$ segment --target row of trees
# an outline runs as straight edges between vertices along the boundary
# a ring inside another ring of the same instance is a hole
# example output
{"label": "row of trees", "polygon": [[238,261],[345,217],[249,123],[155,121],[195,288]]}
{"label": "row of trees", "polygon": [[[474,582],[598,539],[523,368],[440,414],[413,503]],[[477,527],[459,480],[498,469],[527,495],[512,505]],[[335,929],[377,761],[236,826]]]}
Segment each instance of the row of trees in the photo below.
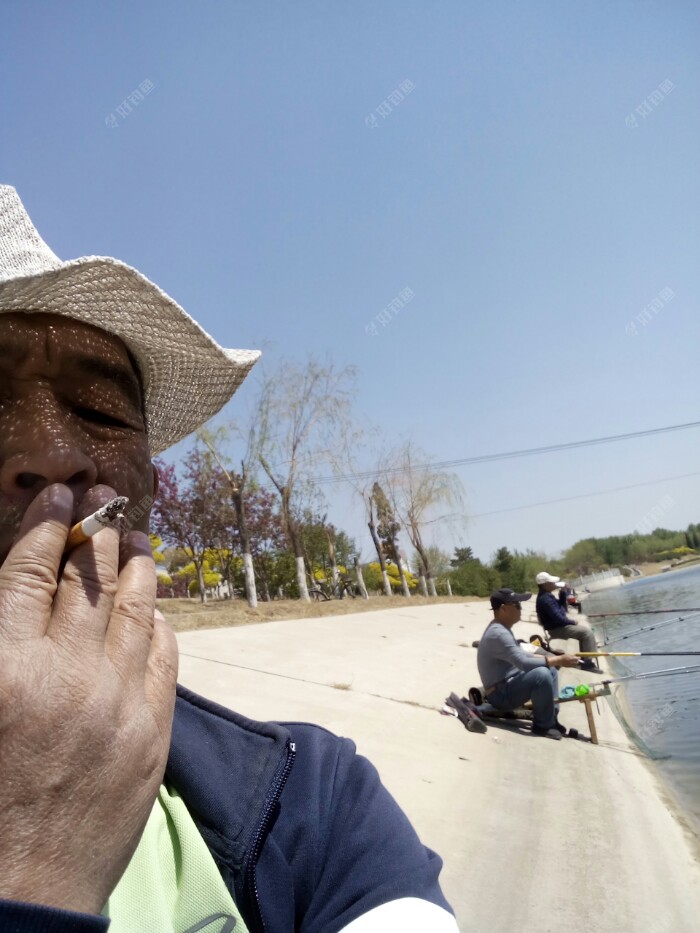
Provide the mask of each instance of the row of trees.
{"label": "row of trees", "polygon": [[[425,541],[433,522],[463,522],[461,483],[410,442],[377,456],[378,438],[353,421],[354,371],[310,360],[304,365],[287,364],[263,381],[247,422],[202,430],[178,468],[159,461],[160,491],[153,509],[154,550],[160,565],[161,595],[197,591],[205,601],[207,591],[225,586],[229,594],[242,589],[251,607],[280,594],[309,600],[309,587],[323,581],[334,587],[351,574],[363,595],[369,590],[436,595],[438,590],[459,595],[486,595],[502,585],[532,590],[536,573],[543,568],[569,577],[603,568],[677,557],[700,549],[700,524],[692,525],[684,532],[656,528],[652,533],[579,540],[557,561],[532,551],[521,552],[500,548],[489,563],[483,563],[467,548],[458,548],[451,558]],[[374,554],[366,563],[348,535],[330,523],[324,490],[341,482],[353,490],[373,542]],[[410,568],[399,544],[403,534],[414,550]]]}
{"label": "row of trees", "polygon": [[[558,560],[532,550],[521,552],[500,547],[488,563],[481,562],[469,547],[456,548],[452,558],[436,547],[423,544],[420,523],[416,523],[412,542],[418,542],[409,568],[400,550],[399,539],[403,526],[385,489],[374,480],[364,500],[369,529],[377,559],[362,563],[354,540],[327,520],[327,515],[308,504],[297,515],[291,507],[286,514],[280,491],[241,478],[222,465],[221,457],[206,444],[191,450],[182,463],[179,479],[173,466],[160,462],[161,490],[155,513],[153,546],[160,569],[160,595],[184,595],[188,590],[202,595],[224,583],[229,594],[240,590],[249,595],[250,582],[266,601],[276,596],[299,597],[298,556],[302,559],[304,582],[336,584],[341,578],[355,578],[361,590],[409,595],[414,592],[485,596],[504,585],[520,590],[533,590],[535,576],[542,568],[566,578],[609,567],[694,555],[700,526],[691,524],[685,532],[658,528],[650,534],[585,539],[575,543]],[[295,544],[290,543],[289,522],[293,522]]]}
{"label": "row of trees", "polygon": [[[159,569],[160,596],[198,593],[204,600],[208,591],[225,589],[228,594],[250,594],[251,578],[254,600],[260,594],[265,601],[277,596],[299,597],[303,594],[299,586],[296,547],[301,553],[305,586],[325,583],[331,587],[343,579],[357,581],[360,590],[410,593],[417,591],[422,570],[418,553],[414,562],[416,573],[412,573],[399,549],[398,536],[401,527],[381,486],[375,482],[370,499],[378,559],[361,565],[355,541],[327,520],[327,516],[308,507],[293,517],[294,544],[291,540],[281,498],[265,487],[250,482],[242,503],[236,506],[229,482],[210,451],[195,448],[185,456],[179,477],[174,467],[159,460],[160,492],[154,511],[152,546]],[[429,562],[441,554],[436,548],[427,548],[424,556]],[[243,535],[239,515],[245,514]]]}
{"label": "row of trees", "polygon": [[647,535],[638,534],[584,539],[574,544],[559,559],[552,559],[545,554],[530,550],[523,552],[511,551],[506,547],[499,548],[489,563],[484,563],[473,555],[471,547],[457,548],[441,578],[449,583],[453,594],[486,596],[502,586],[508,586],[518,591],[534,591],[536,574],[543,570],[567,579],[611,567],[623,567],[637,563],[679,559],[700,553],[700,525],[690,525],[685,532],[659,528]]}
{"label": "row of trees", "polygon": [[584,574],[608,567],[620,567],[642,563],[668,560],[689,555],[700,550],[700,524],[690,524],[686,531],[675,531],[658,527],[648,534],[634,534],[601,538],[592,537],[578,541],[564,553],[562,564],[568,573]]}
{"label": "row of trees", "polygon": [[[426,595],[436,595],[435,571],[424,533],[438,506],[455,510],[448,518],[460,516],[461,486],[454,476],[435,467],[426,455],[409,442],[377,458],[367,470],[374,438],[352,422],[354,372],[310,360],[303,366],[287,364],[273,377],[264,380],[248,424],[202,430],[177,470],[163,461],[157,463],[162,481],[153,510],[154,549],[161,564],[161,593],[180,593],[186,585],[205,601],[207,590],[225,583],[229,594],[241,585],[250,605],[256,607],[259,593],[267,600],[280,593],[309,600],[309,586],[322,579],[335,586],[352,568],[361,592],[367,594],[360,557],[354,542],[328,522],[323,483],[313,479],[325,466],[327,483],[346,481],[361,501],[377,558],[365,566],[371,589],[377,583],[387,596],[396,588],[407,596],[416,588]],[[415,574],[411,573],[400,551],[399,535],[405,532],[416,553]],[[234,444],[241,453],[235,463],[228,452]]]}

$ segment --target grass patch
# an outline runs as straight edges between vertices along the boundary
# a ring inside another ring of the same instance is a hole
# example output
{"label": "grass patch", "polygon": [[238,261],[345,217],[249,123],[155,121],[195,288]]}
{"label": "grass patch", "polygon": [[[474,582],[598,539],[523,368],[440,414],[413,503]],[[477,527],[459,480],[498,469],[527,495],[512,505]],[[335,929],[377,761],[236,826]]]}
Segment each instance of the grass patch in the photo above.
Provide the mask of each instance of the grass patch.
{"label": "grass patch", "polygon": [[319,603],[307,603],[300,600],[276,600],[269,602],[260,602],[256,609],[250,608],[244,600],[212,600],[203,605],[198,599],[157,599],[157,606],[173,629],[177,632],[200,629],[256,624],[267,622],[333,616],[387,609],[403,609],[440,603],[465,603],[465,597],[447,597],[427,598],[415,595],[408,599],[393,594],[391,597],[373,596],[369,600],[348,598]]}

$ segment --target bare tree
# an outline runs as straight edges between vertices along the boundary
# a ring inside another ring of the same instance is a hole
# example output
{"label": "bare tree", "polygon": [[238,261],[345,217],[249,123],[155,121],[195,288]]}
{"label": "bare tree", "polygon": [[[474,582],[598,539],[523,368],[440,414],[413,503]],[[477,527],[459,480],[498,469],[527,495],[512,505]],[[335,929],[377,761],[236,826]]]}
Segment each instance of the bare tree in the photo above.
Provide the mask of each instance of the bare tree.
{"label": "bare tree", "polygon": [[357,583],[358,588],[362,597],[367,600],[369,596],[365,583],[359,558],[356,554],[353,560]]}
{"label": "bare tree", "polygon": [[[358,460],[362,452],[367,452],[368,443],[370,439],[365,428],[356,426],[344,433],[341,444],[332,450],[330,458],[335,475],[340,480],[348,482],[362,501],[365,512],[365,518],[376,552],[381,574],[384,594],[391,597],[392,593],[383,546],[377,531],[377,525],[375,519],[375,509],[372,492],[374,477],[371,472],[361,472],[358,467]],[[361,570],[357,561],[356,570],[361,590],[366,591],[363,578],[360,585]]]}
{"label": "bare tree", "polygon": [[455,474],[443,471],[432,465],[429,457],[411,442],[407,442],[393,454],[389,462],[395,465],[391,470],[387,470],[386,481],[389,495],[398,517],[420,558],[425,582],[425,593],[436,596],[433,570],[428,547],[424,544],[423,533],[424,526],[429,523],[434,510],[439,506],[452,508],[458,515],[463,506],[463,491],[461,482]]}
{"label": "bare tree", "polygon": [[324,532],[327,539],[329,558],[331,570],[333,586],[336,587],[338,584],[340,579],[336,557],[335,544],[335,530],[332,526],[324,524]]}
{"label": "bare tree", "polygon": [[[223,454],[222,449],[229,436],[229,430],[222,426],[215,430],[204,428],[197,432],[198,439],[207,447],[219,468],[228,486],[235,515],[235,521],[239,536],[243,563],[244,583],[248,604],[253,608],[257,608],[257,594],[249,530],[246,512],[245,500],[250,473],[250,465],[252,450],[249,432],[249,442],[240,466],[240,472],[226,465],[226,459]],[[233,594],[229,573],[230,596]]]}
{"label": "bare tree", "polygon": [[392,594],[390,582],[387,570],[383,544],[379,536],[375,519],[374,502],[371,489],[368,493],[365,489],[363,492],[363,499],[367,512],[368,522],[368,526],[375,548],[378,557],[385,595],[390,597]]}
{"label": "bare tree", "polygon": [[260,464],[280,496],[282,513],[288,539],[295,556],[297,583],[301,599],[310,600],[305,573],[303,543],[300,532],[300,519],[296,504],[296,494],[305,477],[308,483],[308,467],[311,462],[315,466],[328,459],[327,452],[337,441],[347,424],[351,402],[351,387],[354,377],[353,368],[336,369],[332,364],[322,365],[312,358],[302,366],[291,363],[283,365],[276,376],[266,378],[262,388],[256,432],[256,451]]}
{"label": "bare tree", "polygon": [[401,526],[400,522],[396,520],[391,504],[380,484],[375,482],[372,489],[372,496],[378,520],[377,533],[385,551],[394,562],[399,574],[403,595],[410,598],[410,592],[399,551],[398,542],[398,536]]}

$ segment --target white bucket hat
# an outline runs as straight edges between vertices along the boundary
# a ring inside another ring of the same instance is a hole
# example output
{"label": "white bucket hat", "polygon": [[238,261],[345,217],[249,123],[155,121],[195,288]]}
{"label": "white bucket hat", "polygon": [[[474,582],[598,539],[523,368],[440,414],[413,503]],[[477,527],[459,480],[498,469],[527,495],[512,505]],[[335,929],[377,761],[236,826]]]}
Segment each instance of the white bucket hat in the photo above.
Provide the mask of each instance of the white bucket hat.
{"label": "white bucket hat", "polygon": [[13,186],[0,185],[0,312],[55,313],[94,326],[121,339],[138,363],[143,386],[145,415],[151,453],[156,455],[186,436],[217,413],[233,395],[261,354],[257,351],[223,349],[178,304],[136,270],[113,258],[89,256],[63,263],[40,238]]}

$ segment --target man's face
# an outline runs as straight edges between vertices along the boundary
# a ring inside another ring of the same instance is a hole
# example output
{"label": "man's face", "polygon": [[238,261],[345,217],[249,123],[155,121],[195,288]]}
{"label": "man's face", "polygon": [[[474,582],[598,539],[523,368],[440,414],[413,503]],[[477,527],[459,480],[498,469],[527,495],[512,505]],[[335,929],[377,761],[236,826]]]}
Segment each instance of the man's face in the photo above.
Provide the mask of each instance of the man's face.
{"label": "man's face", "polygon": [[498,611],[498,618],[503,624],[511,626],[520,621],[521,615],[521,604],[519,603],[503,604]]}
{"label": "man's face", "polygon": [[[109,485],[120,495],[129,496],[131,508],[153,493],[156,480],[150,458],[142,410],[140,383],[126,349],[119,339],[91,326],[52,314],[0,314],[0,564],[5,560],[27,506],[43,488],[53,483],[63,483],[73,490],[76,508],[87,491],[99,483]],[[132,528],[148,531],[148,510]]]}
{"label": "man's face", "polygon": [[546,583],[545,584],[545,590],[548,592],[553,592],[556,588],[557,590],[556,584],[552,582],[548,582]]}

